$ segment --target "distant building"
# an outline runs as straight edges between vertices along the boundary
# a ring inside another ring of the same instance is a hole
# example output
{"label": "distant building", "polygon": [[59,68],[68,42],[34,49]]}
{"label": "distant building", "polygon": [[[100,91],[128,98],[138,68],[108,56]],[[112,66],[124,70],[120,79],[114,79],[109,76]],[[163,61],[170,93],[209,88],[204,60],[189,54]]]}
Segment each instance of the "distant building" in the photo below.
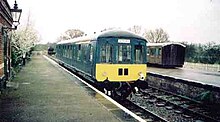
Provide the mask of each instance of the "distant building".
{"label": "distant building", "polygon": [[10,10],[11,9],[7,1],[8,0],[0,0],[0,90],[1,90],[6,87],[6,81],[10,79],[11,65],[11,57],[10,38],[8,34],[8,32],[11,31],[7,29],[3,29],[3,27],[12,27],[13,21],[13,19]]}

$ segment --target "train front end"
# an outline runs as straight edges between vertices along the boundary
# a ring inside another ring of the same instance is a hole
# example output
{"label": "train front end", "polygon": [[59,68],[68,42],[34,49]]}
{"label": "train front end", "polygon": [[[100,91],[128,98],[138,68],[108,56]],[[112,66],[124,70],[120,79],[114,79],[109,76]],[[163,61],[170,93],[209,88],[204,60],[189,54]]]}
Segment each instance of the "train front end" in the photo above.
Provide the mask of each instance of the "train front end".
{"label": "train front end", "polygon": [[116,33],[113,33],[105,35],[103,35],[99,38],[97,40],[98,45],[97,48],[97,56],[96,69],[95,67],[96,72],[95,76],[97,81],[102,84],[106,91],[111,91],[113,95],[117,92],[119,94],[123,97],[127,97],[130,93],[136,89],[140,88],[143,83],[146,79],[146,73],[147,69],[146,64],[146,40],[143,38],[132,33],[126,32],[120,32]]}

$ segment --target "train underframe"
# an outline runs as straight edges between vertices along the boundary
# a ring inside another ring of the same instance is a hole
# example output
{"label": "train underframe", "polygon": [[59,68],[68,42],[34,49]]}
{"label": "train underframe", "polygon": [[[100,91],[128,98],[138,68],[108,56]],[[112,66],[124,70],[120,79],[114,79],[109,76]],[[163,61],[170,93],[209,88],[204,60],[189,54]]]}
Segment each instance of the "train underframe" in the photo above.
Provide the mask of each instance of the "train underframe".
{"label": "train underframe", "polygon": [[121,97],[119,98],[123,99],[127,98],[130,94],[131,96],[131,93],[135,93],[139,91],[140,89],[144,89],[148,88],[148,85],[146,81],[140,80],[139,79],[135,81],[131,82],[112,82],[107,79],[105,81],[101,82],[98,83],[99,88],[106,94],[109,96],[114,97]]}
{"label": "train underframe", "polygon": [[58,61],[60,65],[65,67],[74,72],[80,76],[84,77],[86,79],[91,82],[95,83],[101,91],[111,97],[121,97],[119,98],[124,99],[128,97],[131,93],[135,93],[139,91],[140,89],[144,89],[148,88],[148,84],[146,80],[146,79],[141,78],[136,80],[137,81],[133,81],[127,82],[126,81],[120,82],[112,82],[107,79],[101,82],[98,82],[97,80],[90,76],[85,74],[85,73],[80,71],[75,68],[71,67],[73,66],[68,65],[61,61]]}

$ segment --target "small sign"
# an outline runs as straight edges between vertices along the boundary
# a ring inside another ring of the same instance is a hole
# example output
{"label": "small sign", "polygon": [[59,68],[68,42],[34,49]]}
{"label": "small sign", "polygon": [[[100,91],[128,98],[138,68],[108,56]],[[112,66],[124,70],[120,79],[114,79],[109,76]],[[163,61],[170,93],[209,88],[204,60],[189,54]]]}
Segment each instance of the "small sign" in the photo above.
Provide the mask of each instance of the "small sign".
{"label": "small sign", "polygon": [[128,39],[118,39],[118,43],[130,43],[130,40]]}

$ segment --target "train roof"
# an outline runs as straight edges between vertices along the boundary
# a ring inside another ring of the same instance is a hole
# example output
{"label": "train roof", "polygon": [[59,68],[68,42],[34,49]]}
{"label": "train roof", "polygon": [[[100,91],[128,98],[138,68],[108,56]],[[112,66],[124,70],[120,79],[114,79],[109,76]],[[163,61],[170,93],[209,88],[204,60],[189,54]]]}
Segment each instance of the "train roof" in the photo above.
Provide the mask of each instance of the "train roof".
{"label": "train roof", "polygon": [[187,47],[186,46],[180,43],[174,42],[170,42],[166,43],[148,43],[147,46],[158,46],[162,47],[170,45],[179,45],[183,47]]}
{"label": "train roof", "polygon": [[58,44],[74,43],[80,42],[84,42],[96,40],[99,38],[109,38],[113,37],[118,38],[134,38],[144,40],[147,42],[147,40],[143,37],[128,31],[120,30],[108,30],[110,31],[106,31],[92,35],[85,36],[72,39],[62,41],[57,43]]}
{"label": "train roof", "polygon": [[125,38],[135,38],[139,39],[146,40],[144,37],[140,36],[129,31],[120,30],[116,29],[118,30],[114,30],[106,31],[102,33],[97,37],[99,38],[106,37],[110,37]]}
{"label": "train roof", "polygon": [[64,44],[71,43],[84,42],[95,40],[95,36],[81,36],[83,37],[78,37],[73,39],[65,40],[59,42],[56,44]]}

